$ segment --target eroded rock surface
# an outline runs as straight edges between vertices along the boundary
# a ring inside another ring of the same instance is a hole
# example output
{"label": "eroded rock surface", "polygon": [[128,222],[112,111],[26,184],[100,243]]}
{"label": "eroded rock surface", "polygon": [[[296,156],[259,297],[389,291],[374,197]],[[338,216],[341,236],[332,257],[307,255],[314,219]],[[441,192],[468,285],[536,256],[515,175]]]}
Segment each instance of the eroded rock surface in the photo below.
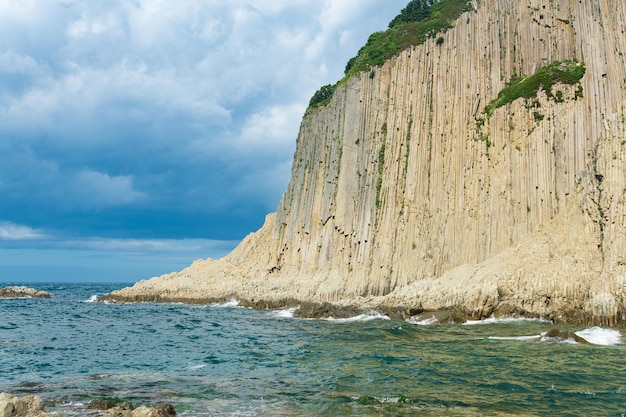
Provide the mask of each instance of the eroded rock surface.
{"label": "eroded rock surface", "polygon": [[6,393],[0,393],[0,417],[50,417],[44,410],[43,400],[40,397],[36,396],[16,397]]}

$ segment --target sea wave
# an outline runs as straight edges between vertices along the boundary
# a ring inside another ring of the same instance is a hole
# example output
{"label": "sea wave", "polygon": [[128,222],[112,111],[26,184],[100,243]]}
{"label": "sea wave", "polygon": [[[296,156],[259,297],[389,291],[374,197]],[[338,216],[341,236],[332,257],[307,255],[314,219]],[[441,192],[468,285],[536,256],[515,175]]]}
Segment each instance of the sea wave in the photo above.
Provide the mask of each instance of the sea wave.
{"label": "sea wave", "polygon": [[85,303],[93,303],[98,302],[98,296],[97,294],[93,294],[89,299],[82,301]]}
{"label": "sea wave", "polygon": [[476,320],[468,320],[462,325],[473,325],[496,324],[505,324],[517,322],[551,322],[548,320],[537,318],[515,317],[496,317],[492,316],[486,319]]}
{"label": "sea wave", "polygon": [[186,369],[189,370],[196,370],[200,369],[205,368],[208,366],[205,364],[199,364],[195,365],[192,365],[187,367]]}
{"label": "sea wave", "polygon": [[585,329],[574,333],[583,338],[593,344],[607,346],[613,346],[622,344],[622,335],[620,331],[613,329],[602,328],[597,326]]}
{"label": "sea wave", "polygon": [[240,301],[234,298],[230,298],[230,299],[222,303],[214,303],[210,304],[211,307],[220,308],[232,308],[239,307],[240,305]]}
{"label": "sea wave", "polygon": [[290,308],[278,310],[273,310],[271,314],[275,317],[282,318],[293,318],[294,314],[297,309],[297,307],[293,308]]}
{"label": "sea wave", "polygon": [[407,321],[412,324],[424,326],[431,325],[439,323],[438,319],[433,315],[432,317],[424,319],[420,316],[416,316],[412,317]]}
{"label": "sea wave", "polygon": [[[598,327],[590,327],[573,333],[582,338],[591,344],[603,346],[614,346],[622,344],[622,337],[621,332],[617,330]],[[496,340],[531,341],[570,344],[578,344],[578,342],[572,338],[563,339],[556,337],[546,337],[547,332],[540,333],[542,334],[526,336],[515,336],[507,337],[491,336],[487,339]]]}
{"label": "sea wave", "polygon": [[360,322],[376,320],[390,320],[389,317],[377,311],[372,311],[374,312],[368,313],[346,318],[337,318],[331,317],[320,319],[323,320],[338,323],[356,322]]}
{"label": "sea wave", "polygon": [[522,341],[535,340],[539,340],[541,337],[541,335],[532,335],[530,336],[523,336],[505,337],[493,336],[489,336],[488,339],[495,340],[505,340]]}

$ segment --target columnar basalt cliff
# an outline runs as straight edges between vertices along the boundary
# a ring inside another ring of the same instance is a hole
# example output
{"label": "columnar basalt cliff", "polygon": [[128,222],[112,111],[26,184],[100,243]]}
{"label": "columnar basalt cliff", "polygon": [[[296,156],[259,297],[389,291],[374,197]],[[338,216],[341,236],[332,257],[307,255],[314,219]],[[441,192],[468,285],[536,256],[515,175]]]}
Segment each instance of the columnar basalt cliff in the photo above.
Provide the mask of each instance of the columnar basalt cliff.
{"label": "columnar basalt cliff", "polygon": [[[108,296],[118,300],[177,300],[197,302],[236,297],[261,307],[310,301],[404,310],[407,314],[424,310],[455,309],[476,318],[497,314],[541,316],[555,320],[616,325],[626,322],[626,3],[607,0],[482,0],[470,2],[475,10],[463,13],[451,29],[400,53],[382,65],[340,82],[329,104],[307,110],[300,127],[290,182],[276,213],[268,216],[262,229],[246,238],[231,254],[220,260],[200,260],[181,272],[144,281]],[[551,88],[538,88],[523,96],[506,89],[525,76],[543,76],[547,67],[554,69]],[[572,80],[563,74],[571,72],[580,76]]]}

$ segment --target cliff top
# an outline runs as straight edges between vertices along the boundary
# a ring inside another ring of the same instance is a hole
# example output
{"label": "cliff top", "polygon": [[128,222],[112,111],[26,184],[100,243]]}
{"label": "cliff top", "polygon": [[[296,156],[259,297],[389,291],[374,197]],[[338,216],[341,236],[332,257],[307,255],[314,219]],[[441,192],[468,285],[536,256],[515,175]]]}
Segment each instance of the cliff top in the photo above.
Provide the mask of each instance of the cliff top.
{"label": "cliff top", "polygon": [[[322,86],[312,97],[309,104],[309,109],[325,105],[330,101],[337,86],[355,74],[362,72],[371,71],[373,67],[381,66],[388,60],[400,52],[414,45],[419,45],[452,27],[452,23],[459,18],[462,13],[473,9],[466,0],[411,0],[403,10],[390,22],[387,30],[373,33],[368,39],[367,43],[359,50],[356,56],[350,59],[346,65],[344,78],[335,84]],[[438,45],[442,44],[445,40],[442,35],[437,40]]]}

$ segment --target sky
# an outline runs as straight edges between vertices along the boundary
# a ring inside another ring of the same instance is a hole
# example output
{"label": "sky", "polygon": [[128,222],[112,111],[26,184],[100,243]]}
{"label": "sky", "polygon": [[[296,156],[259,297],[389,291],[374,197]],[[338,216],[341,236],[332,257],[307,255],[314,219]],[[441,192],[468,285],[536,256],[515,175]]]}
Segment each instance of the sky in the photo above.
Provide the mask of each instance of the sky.
{"label": "sky", "polygon": [[133,282],[182,269],[196,259],[220,258],[234,248],[244,236],[260,228],[267,213],[275,211],[288,182],[300,122],[311,96],[320,86],[340,80],[346,63],[375,31],[385,30],[389,21],[406,5],[406,0],[0,0],[0,282]]}

